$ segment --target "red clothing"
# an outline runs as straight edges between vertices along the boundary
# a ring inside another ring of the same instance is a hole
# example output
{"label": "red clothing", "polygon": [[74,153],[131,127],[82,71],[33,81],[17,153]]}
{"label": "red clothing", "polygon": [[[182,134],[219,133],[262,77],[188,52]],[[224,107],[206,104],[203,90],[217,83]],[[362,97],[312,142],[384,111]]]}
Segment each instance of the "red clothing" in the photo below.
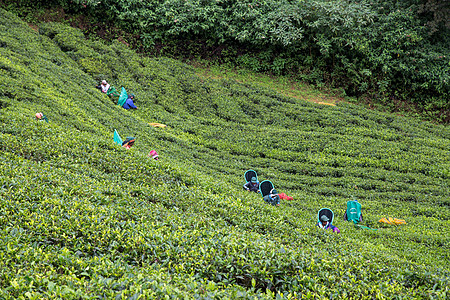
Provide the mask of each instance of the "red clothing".
{"label": "red clothing", "polygon": [[284,193],[280,193],[278,194],[280,198],[281,199],[291,201],[289,200],[293,200],[293,197],[292,196],[288,196]]}

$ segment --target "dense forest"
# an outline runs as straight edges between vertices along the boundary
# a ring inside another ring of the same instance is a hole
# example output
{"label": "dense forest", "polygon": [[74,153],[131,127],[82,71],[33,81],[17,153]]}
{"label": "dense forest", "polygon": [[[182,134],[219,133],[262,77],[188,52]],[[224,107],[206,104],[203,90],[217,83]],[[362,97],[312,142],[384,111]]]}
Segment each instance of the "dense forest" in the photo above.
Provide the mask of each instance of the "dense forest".
{"label": "dense forest", "polygon": [[417,112],[428,119],[446,123],[450,122],[450,27],[449,22],[450,2],[443,0],[373,0],[369,1],[325,0],[218,0],[214,1],[196,0],[168,0],[164,1],[138,0],[79,0],[19,1],[1,0],[2,7],[19,11],[21,15],[30,21],[48,14],[47,8],[60,8],[69,16],[68,21],[75,26],[82,27],[85,33],[114,39],[119,37],[148,55],[168,56],[189,60],[201,60],[278,75],[287,75],[294,79],[337,90],[343,96],[357,97],[360,102],[371,103],[385,110]]}

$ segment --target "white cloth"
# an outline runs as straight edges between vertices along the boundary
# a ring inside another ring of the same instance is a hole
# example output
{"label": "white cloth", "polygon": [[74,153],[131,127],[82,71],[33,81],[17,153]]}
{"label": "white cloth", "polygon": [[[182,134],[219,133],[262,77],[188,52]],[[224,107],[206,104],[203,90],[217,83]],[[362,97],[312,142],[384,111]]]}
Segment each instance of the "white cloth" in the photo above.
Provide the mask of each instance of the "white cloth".
{"label": "white cloth", "polygon": [[327,227],[329,224],[328,220],[325,225],[325,226],[321,223],[323,222],[319,222],[319,227],[324,229],[327,228]]}
{"label": "white cloth", "polygon": [[106,84],[106,85],[101,84],[101,88],[103,93],[106,93],[110,87],[110,84]]}

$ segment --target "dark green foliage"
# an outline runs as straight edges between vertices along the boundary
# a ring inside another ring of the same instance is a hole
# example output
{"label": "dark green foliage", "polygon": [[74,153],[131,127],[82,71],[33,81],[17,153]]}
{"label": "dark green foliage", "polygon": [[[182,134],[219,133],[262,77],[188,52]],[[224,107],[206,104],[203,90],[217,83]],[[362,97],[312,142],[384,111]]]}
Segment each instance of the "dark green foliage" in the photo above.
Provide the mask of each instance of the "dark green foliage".
{"label": "dark green foliage", "polygon": [[425,15],[425,19],[427,20],[427,26],[429,29],[429,34],[432,35],[436,33],[446,29],[450,29],[450,20],[448,17],[450,13],[450,2],[446,0],[425,0],[420,3],[418,13]]}
{"label": "dark green foliage", "polygon": [[[100,20],[112,22],[128,31],[139,35],[148,52],[181,57],[208,57],[223,63],[228,63],[256,71],[269,72],[279,75],[290,74],[296,78],[322,86],[326,85],[343,89],[346,95],[366,97],[388,110],[409,110],[425,112],[424,117],[444,122],[449,122],[450,74],[449,64],[450,54],[448,27],[443,26],[442,12],[448,11],[448,5],[439,2],[439,9],[429,0],[425,4],[418,1],[400,1],[378,0],[367,2],[309,0],[305,1],[256,1],[252,0],[240,1],[154,1],[120,0],[104,2],[79,0],[64,4],[75,11],[81,10]],[[432,28],[425,26],[427,22],[432,24]],[[428,11],[433,13],[432,22]]]}
{"label": "dark green foliage", "polygon": [[[106,44],[85,38],[79,31],[54,23],[43,24],[37,32],[5,10],[0,10],[0,239],[0,298],[9,299],[107,299],[212,298],[216,299],[331,298],[447,298],[449,293],[450,167],[450,128],[415,120],[371,111],[348,104],[328,107],[285,97],[271,90],[230,80],[200,79],[189,66],[167,58],[152,59],[139,56],[121,43]],[[260,195],[242,192],[242,174],[249,168],[256,170],[260,180],[270,179],[279,191],[294,196],[294,201],[284,202],[277,208],[264,203]],[[125,111],[94,87],[102,79],[135,94],[138,111]],[[354,196],[362,202],[365,224],[379,231],[358,230],[342,220],[346,202]],[[339,236],[315,228],[317,210],[322,207],[331,207],[336,214],[334,223],[343,231]],[[136,136],[135,146],[128,151],[112,143],[114,128],[125,136]],[[385,216],[405,218],[408,224],[402,227],[384,227],[376,221]],[[34,120],[35,112],[44,112],[50,123]],[[162,159],[154,161],[146,155],[155,148]],[[163,129],[152,128],[148,122],[159,122],[169,125]]]}

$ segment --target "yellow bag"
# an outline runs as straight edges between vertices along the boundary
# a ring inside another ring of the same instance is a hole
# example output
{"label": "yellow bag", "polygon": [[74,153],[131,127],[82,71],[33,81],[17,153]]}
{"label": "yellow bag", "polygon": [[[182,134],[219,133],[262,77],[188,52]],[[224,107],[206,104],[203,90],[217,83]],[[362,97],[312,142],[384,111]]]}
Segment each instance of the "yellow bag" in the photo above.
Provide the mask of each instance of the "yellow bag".
{"label": "yellow bag", "polygon": [[165,128],[166,126],[165,124],[157,123],[147,123],[150,125],[154,127],[161,128]]}
{"label": "yellow bag", "polygon": [[388,224],[393,225],[399,225],[406,224],[406,221],[402,219],[393,218],[389,217],[386,217],[381,219],[380,218],[379,222]]}

